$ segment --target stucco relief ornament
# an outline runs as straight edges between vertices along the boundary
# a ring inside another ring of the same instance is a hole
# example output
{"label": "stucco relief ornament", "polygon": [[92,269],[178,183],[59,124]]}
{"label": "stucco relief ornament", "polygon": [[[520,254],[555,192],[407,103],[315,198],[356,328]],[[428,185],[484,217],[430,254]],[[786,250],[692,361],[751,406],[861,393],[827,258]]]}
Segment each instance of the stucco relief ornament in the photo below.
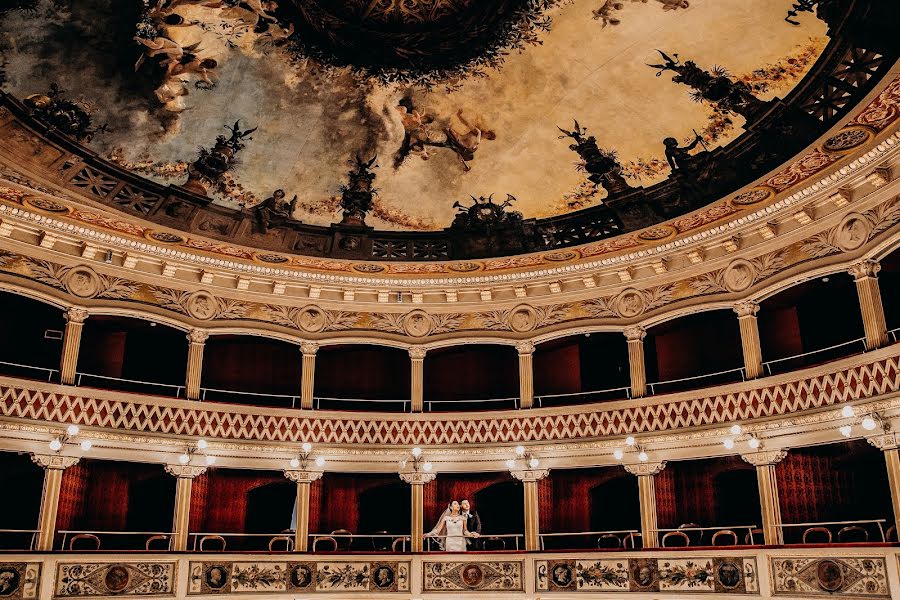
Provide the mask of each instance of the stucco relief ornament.
{"label": "stucco relief ornament", "polygon": [[201,291],[193,293],[187,300],[186,305],[186,309],[189,315],[199,320],[209,320],[213,318],[218,311],[217,301],[212,295],[206,292]]}
{"label": "stucco relief ornament", "polygon": [[852,251],[861,247],[869,238],[872,227],[871,222],[864,216],[858,213],[851,213],[846,215],[838,227],[834,237],[835,244],[843,251]]}
{"label": "stucco relief ornament", "polygon": [[517,332],[527,332],[533,330],[537,324],[537,314],[534,308],[529,305],[519,305],[511,311],[508,320],[510,329]]}
{"label": "stucco relief ornament", "polygon": [[624,318],[631,318],[639,315],[645,311],[646,307],[646,300],[643,294],[634,289],[625,289],[613,300],[613,310],[620,316]]}
{"label": "stucco relief ornament", "polygon": [[205,473],[207,469],[207,466],[173,464],[165,465],[165,471],[171,475],[180,478],[192,479]]}
{"label": "stucco relief ornament", "polygon": [[723,275],[723,283],[726,289],[731,292],[740,292],[746,290],[753,284],[756,274],[756,269],[753,264],[746,260],[742,259],[737,259],[728,265]]}
{"label": "stucco relief ornament", "polygon": [[625,470],[632,475],[641,476],[657,475],[666,467],[666,461],[661,461],[659,462],[644,462],[624,465]]}
{"label": "stucco relief ornament", "polygon": [[65,469],[75,465],[79,461],[79,457],[68,456],[57,454],[41,454],[33,453],[31,456],[32,462],[45,469]]}
{"label": "stucco relief ornament", "polygon": [[423,337],[428,335],[431,331],[432,325],[431,320],[428,314],[420,310],[409,312],[403,319],[403,327],[406,333],[413,337]]}
{"label": "stucco relief ornament", "polygon": [[293,470],[285,470],[284,474],[287,479],[293,482],[300,483],[302,482],[311,483],[319,479],[323,476],[323,471]]}
{"label": "stucco relief ornament", "polygon": [[297,323],[302,330],[313,333],[321,331],[326,326],[326,316],[324,312],[318,308],[313,306],[309,306],[300,311],[297,318]]}
{"label": "stucco relief ornament", "polygon": [[71,269],[65,276],[63,282],[67,291],[74,296],[81,298],[92,298],[96,296],[100,293],[102,287],[100,279],[96,272],[88,266],[79,266]]}

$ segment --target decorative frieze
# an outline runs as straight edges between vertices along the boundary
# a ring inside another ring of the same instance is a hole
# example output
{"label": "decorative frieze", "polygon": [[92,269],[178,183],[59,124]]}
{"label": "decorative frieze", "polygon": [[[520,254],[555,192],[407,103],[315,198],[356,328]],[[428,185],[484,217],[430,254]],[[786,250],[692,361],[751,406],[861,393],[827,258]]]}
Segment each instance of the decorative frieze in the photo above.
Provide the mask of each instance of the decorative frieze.
{"label": "decorative frieze", "polygon": [[37,600],[40,595],[41,563],[37,562],[0,562],[0,598],[12,600]]}
{"label": "decorative frieze", "polygon": [[423,592],[450,592],[455,593],[499,591],[506,592],[524,592],[524,563],[520,561],[487,561],[478,559],[469,561],[423,561]]}
{"label": "decorative frieze", "polygon": [[799,596],[870,598],[891,597],[885,558],[881,557],[820,557],[798,556],[771,558],[771,568],[772,590],[774,594],[794,597]]}
{"label": "decorative frieze", "polygon": [[58,598],[67,597],[146,596],[175,596],[176,561],[160,561],[120,561],[118,562],[60,562],[57,566],[54,596]]}
{"label": "decorative frieze", "polygon": [[189,571],[188,595],[267,593],[309,594],[318,592],[331,593],[408,593],[410,589],[410,563],[393,561],[309,561],[218,561],[190,562]]}

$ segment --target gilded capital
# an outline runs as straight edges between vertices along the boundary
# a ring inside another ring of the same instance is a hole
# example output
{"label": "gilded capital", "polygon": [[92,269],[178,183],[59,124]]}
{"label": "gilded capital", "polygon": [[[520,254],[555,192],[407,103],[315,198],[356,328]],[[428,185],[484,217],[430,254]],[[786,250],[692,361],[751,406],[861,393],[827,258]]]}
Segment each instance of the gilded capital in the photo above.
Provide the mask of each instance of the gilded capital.
{"label": "gilded capital", "polygon": [[516,349],[520,355],[525,355],[532,354],[535,349],[535,345],[533,341],[528,340],[516,342]]}
{"label": "gilded capital", "polygon": [[312,342],[302,342],[300,346],[301,351],[304,356],[315,356],[319,348],[319,344]]}
{"label": "gilded capital", "polygon": [[658,462],[645,462],[623,465],[627,472],[633,475],[640,476],[651,476],[656,475],[664,469],[666,465],[666,461],[660,461]]}
{"label": "gilded capital", "polygon": [[744,301],[736,303],[732,308],[739,318],[754,317],[756,316],[760,308],[758,303],[754,301]]}
{"label": "gilded capital", "polygon": [[428,350],[424,347],[418,346],[415,346],[408,348],[409,357],[413,360],[424,360]]}
{"label": "gilded capital", "polygon": [[646,334],[646,329],[641,326],[636,325],[624,328],[623,332],[628,342],[634,342],[641,341],[645,338]]}
{"label": "gilded capital", "polygon": [[79,461],[79,457],[68,456],[56,454],[42,454],[32,453],[31,458],[34,463],[45,469],[54,469],[63,470],[75,465]]}
{"label": "gilded capital", "polygon": [[510,473],[514,479],[524,482],[531,482],[538,481],[545,478],[549,475],[550,469],[527,469],[523,470],[511,470]]}
{"label": "gilded capital", "polygon": [[289,480],[298,483],[304,482],[311,483],[319,479],[323,476],[323,471],[284,470],[284,476]]}
{"label": "gilded capital", "polygon": [[180,478],[192,479],[202,474],[207,470],[206,466],[185,465],[179,464],[167,464],[165,467],[165,471],[171,475]]}
{"label": "gilded capital", "polygon": [[752,453],[742,454],[741,457],[744,461],[754,466],[774,465],[782,461],[787,456],[787,451],[782,449],[777,450],[766,450]]}
{"label": "gilded capital", "polygon": [[71,307],[65,311],[65,318],[67,322],[72,323],[76,323],[80,324],[85,322],[89,315],[88,311],[84,309],[75,307]]}
{"label": "gilded capital", "polygon": [[188,333],[186,337],[191,344],[203,344],[208,340],[209,334],[207,331],[200,329],[191,329]]}
{"label": "gilded capital", "polygon": [[881,265],[877,261],[869,260],[864,260],[851,266],[851,268],[847,272],[854,277],[854,280],[858,280],[877,277],[877,275],[881,269]]}
{"label": "gilded capital", "polygon": [[899,444],[898,443],[897,434],[888,432],[883,434],[871,436],[866,438],[869,444],[883,451],[897,449]]}
{"label": "gilded capital", "polygon": [[407,472],[399,473],[400,478],[405,482],[412,485],[423,485],[435,480],[436,474],[432,472],[414,472]]}

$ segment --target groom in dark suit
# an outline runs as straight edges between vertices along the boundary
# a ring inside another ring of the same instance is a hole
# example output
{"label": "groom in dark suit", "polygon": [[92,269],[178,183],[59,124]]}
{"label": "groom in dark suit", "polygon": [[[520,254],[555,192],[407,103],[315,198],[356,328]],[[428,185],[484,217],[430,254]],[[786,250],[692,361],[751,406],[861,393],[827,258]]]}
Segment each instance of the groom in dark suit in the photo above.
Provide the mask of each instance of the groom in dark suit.
{"label": "groom in dark suit", "polygon": [[474,549],[480,549],[481,545],[481,541],[477,538],[482,534],[482,523],[480,517],[477,512],[473,510],[471,503],[465,499],[460,502],[461,514],[467,518],[466,527],[469,533],[475,534],[475,539],[469,538],[466,543]]}

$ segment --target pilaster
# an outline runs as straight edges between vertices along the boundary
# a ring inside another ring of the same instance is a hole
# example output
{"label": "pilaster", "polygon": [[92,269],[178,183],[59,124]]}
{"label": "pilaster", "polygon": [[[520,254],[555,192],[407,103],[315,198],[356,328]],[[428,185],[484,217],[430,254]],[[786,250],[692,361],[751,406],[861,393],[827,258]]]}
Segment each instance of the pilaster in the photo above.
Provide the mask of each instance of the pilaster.
{"label": "pilaster", "polygon": [[300,345],[302,356],[301,393],[301,403],[300,407],[303,409],[312,409],[313,407],[316,355],[319,348],[318,344],[311,342],[305,342]]}
{"label": "pilaster", "polygon": [[288,470],[283,473],[287,479],[295,482],[297,486],[296,495],[296,527],[294,543],[294,551],[299,552],[308,552],[310,495],[311,484],[322,477],[323,473],[319,471]]}
{"label": "pilaster", "polygon": [[525,551],[540,551],[539,508],[537,482],[549,475],[549,469],[511,470],[511,475],[516,479],[523,482],[523,493],[525,524]]}
{"label": "pilaster", "polygon": [[416,472],[399,473],[400,478],[405,482],[411,485],[411,551],[415,553],[423,552],[424,524],[424,485],[432,481],[436,478],[436,474],[416,471]]}
{"label": "pilaster", "polygon": [[880,263],[869,260],[865,260],[853,265],[849,271],[853,277],[856,285],[864,328],[867,346],[870,350],[884,346],[887,342],[887,331],[885,318],[877,275],[881,268]]}
{"label": "pilaster", "polygon": [[80,308],[69,308],[65,313],[66,326],[64,330],[60,363],[60,380],[62,384],[70,385],[74,384],[80,348],[81,338],[84,323],[89,315],[88,311]]}
{"label": "pilaster", "polygon": [[523,341],[516,344],[516,348],[518,352],[519,376],[520,404],[521,409],[532,408],[534,396],[533,383],[533,354],[535,347],[534,343],[530,341]]}
{"label": "pilaster", "polygon": [[56,454],[31,454],[32,461],[44,469],[44,478],[38,522],[38,534],[34,550],[42,552],[52,551],[54,542],[61,484],[64,470],[78,463],[78,457],[73,457]]}
{"label": "pilaster", "polygon": [[659,548],[658,523],[655,484],[655,476],[665,468],[665,461],[658,462],[648,462],[624,465],[627,472],[637,476],[638,480],[641,524],[641,535],[644,548]]}
{"label": "pilaster", "polygon": [[645,396],[647,387],[645,359],[643,341],[646,335],[646,330],[640,326],[633,326],[625,328],[624,332],[627,342],[630,375],[631,395],[634,399]]}
{"label": "pilaster", "polygon": [[411,361],[411,412],[423,412],[423,407],[424,360],[427,352],[425,347],[412,347],[407,350]]}
{"label": "pilaster", "polygon": [[754,301],[744,301],[734,305],[733,309],[738,317],[746,378],[751,379],[759,377],[763,370],[761,346],[758,326],[757,315],[760,306]]}
{"label": "pilaster", "polygon": [[891,496],[894,520],[895,527],[900,523],[900,448],[900,441],[895,433],[888,432],[881,435],[878,435],[867,438],[868,443],[883,451],[888,476],[888,480]]}
{"label": "pilaster", "polygon": [[186,398],[194,400],[199,399],[203,360],[203,356],[205,343],[209,336],[209,332],[198,329],[192,329],[186,336],[189,342],[185,384],[186,392]]}
{"label": "pilaster", "polygon": [[782,522],[775,466],[784,459],[787,453],[785,450],[767,450],[741,455],[743,460],[756,467],[764,540],[767,545],[783,545],[783,531],[781,527]]}
{"label": "pilaster", "polygon": [[176,477],[175,501],[173,515],[172,536],[169,550],[181,552],[186,551],[189,532],[189,525],[192,485],[193,479],[206,471],[206,466],[178,465],[165,465],[166,472]]}

